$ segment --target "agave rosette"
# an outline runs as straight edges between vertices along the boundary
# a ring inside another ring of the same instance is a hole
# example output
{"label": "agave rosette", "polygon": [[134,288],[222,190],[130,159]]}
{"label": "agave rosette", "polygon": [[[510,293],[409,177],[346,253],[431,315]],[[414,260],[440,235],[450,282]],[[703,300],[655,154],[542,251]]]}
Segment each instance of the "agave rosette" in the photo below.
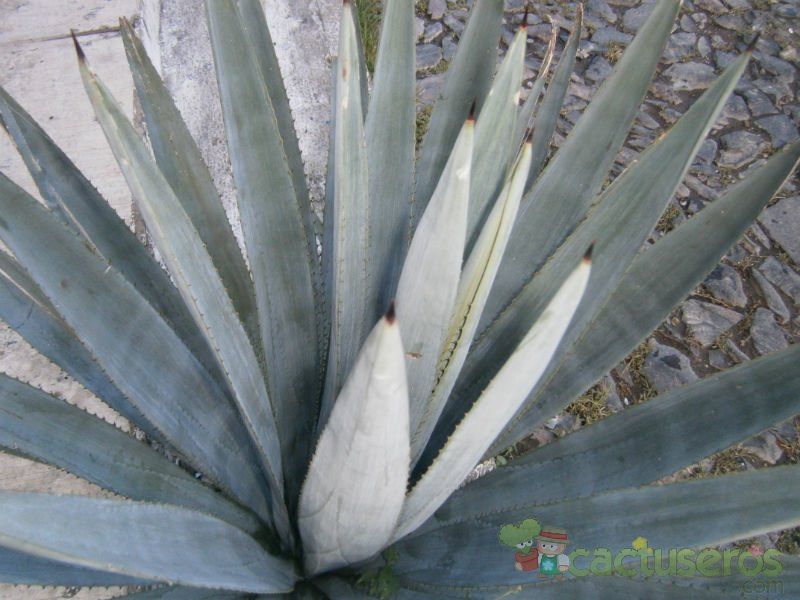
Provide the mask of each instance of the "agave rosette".
{"label": "agave rosette", "polygon": [[[558,151],[546,160],[581,38],[581,11],[551,75],[548,55],[525,104],[519,102],[527,43],[524,23],[497,67],[503,1],[477,0],[418,153],[415,149],[415,51],[413,2],[386,0],[372,90],[368,91],[353,5],[344,1],[334,73],[333,115],[324,227],[315,222],[287,96],[261,6],[257,0],[218,0],[205,3],[246,251],[240,250],[201,154],[129,23],[121,28],[151,147],[147,147],[76,44],[85,88],[166,269],[162,269],[61,150],[5,91],[0,92],[0,116],[31,172],[44,204],[0,176],[0,237],[13,255],[0,253],[0,316],[53,362],[193,469],[187,471],[153,448],[70,404],[4,375],[0,377],[0,445],[66,470],[119,495],[111,499],[0,492],[0,581],[31,584],[156,586],[138,597],[203,598],[272,594],[359,597],[357,580],[377,582],[399,597],[563,595],[684,597],[682,582],[615,577],[568,578],[552,586],[509,567],[508,551],[496,541],[501,525],[530,517],[565,524],[584,547],[625,548],[634,532],[667,547],[699,547],[800,523],[800,480],[796,466],[666,485],[649,484],[799,411],[796,346],[678,389],[530,453],[461,488],[475,464],[519,440],[587,389],[646,337],[718,262],[792,172],[800,155],[800,143],[791,143],[687,222],[646,248],[642,247],[747,64],[749,51],[734,61],[672,127],[607,187],[602,186],[642,102],[679,8],[677,0],[661,0]],[[693,596],[726,594],[737,580],[692,580]],[[784,556],[784,586],[798,586],[798,561]]]}

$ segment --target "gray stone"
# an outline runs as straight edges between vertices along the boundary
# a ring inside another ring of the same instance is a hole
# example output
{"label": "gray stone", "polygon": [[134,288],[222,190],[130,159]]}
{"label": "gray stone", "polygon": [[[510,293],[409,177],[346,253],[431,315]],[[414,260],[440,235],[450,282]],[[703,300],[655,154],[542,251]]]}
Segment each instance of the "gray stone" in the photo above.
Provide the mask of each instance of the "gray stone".
{"label": "gray stone", "polygon": [[704,284],[714,297],[726,304],[741,308],[747,305],[747,297],[745,293],[742,280],[738,272],[731,266],[724,264],[720,264],[712,271],[704,282]]}
{"label": "gray stone", "polygon": [[443,57],[442,49],[440,46],[433,44],[423,44],[416,47],[416,64],[418,70],[428,70],[437,66]]}
{"label": "gray stone", "polygon": [[585,78],[590,81],[599,82],[605,79],[612,72],[612,67],[606,58],[602,55],[597,55],[591,62],[585,73]]}
{"label": "gray stone", "polygon": [[771,139],[772,146],[775,150],[799,138],[798,137],[798,129],[789,117],[780,113],[779,115],[768,116],[757,120],[756,125],[761,129],[768,133]]}
{"label": "gray stone", "polygon": [[443,32],[444,28],[441,22],[436,21],[427,25],[424,32],[423,36],[423,40],[425,43],[429,43],[439,37]]}
{"label": "gray stone", "polygon": [[682,307],[683,319],[691,336],[704,347],[708,347],[721,335],[727,332],[743,318],[741,314],[733,310],[690,298]]}
{"label": "gray stone", "polygon": [[424,34],[425,26],[425,20],[421,17],[415,17],[415,39],[420,40]]}
{"label": "gray stone", "polygon": [[709,164],[713,162],[716,156],[718,148],[717,142],[709,137],[703,143],[698,151],[697,158]]}
{"label": "gray stone", "polygon": [[721,137],[723,150],[720,154],[719,162],[719,166],[727,168],[738,169],[753,161],[762,152],[767,148],[767,144],[761,135],[748,131],[739,130],[725,135]]}
{"label": "gray stone", "polygon": [[794,66],[787,61],[777,57],[768,55],[769,54],[758,53],[758,61],[764,69],[780,78],[781,79],[788,82],[794,82],[796,75],[796,70]]}
{"label": "gray stone", "polygon": [[771,114],[774,114],[777,110],[768,97],[762,92],[754,87],[750,87],[744,91],[744,95],[751,113],[755,117]]}
{"label": "gray stone", "polygon": [[749,10],[752,8],[748,0],[724,0],[727,5],[732,9],[742,11]]}
{"label": "gray stone", "polygon": [[749,120],[750,116],[745,100],[737,94],[732,94],[724,106],[719,118],[718,124],[727,125],[731,120],[736,121],[745,121]]}
{"label": "gray stone", "polygon": [[780,326],[778,325],[772,312],[765,308],[759,307],[753,318],[750,330],[751,338],[756,349],[760,355],[764,355],[781,350],[789,346],[784,333]]}
{"label": "gray stone", "polygon": [[427,7],[428,13],[432,19],[437,20],[441,19],[446,11],[447,7],[446,0],[428,0]]}
{"label": "gray stone", "polygon": [[786,323],[789,321],[791,315],[779,292],[775,288],[758,270],[753,270],[752,273],[755,280],[761,290],[769,309],[778,317],[781,322]]}
{"label": "gray stone", "polygon": [[774,9],[776,14],[782,17],[789,18],[795,18],[800,16],[800,9],[796,5],[788,4],[778,4]]}
{"label": "gray stone", "polygon": [[681,16],[680,21],[680,26],[683,31],[688,32],[693,32],[693,33],[697,31],[697,27],[695,23],[688,14],[686,14]]}
{"label": "gray stone", "polygon": [[724,346],[725,350],[732,355],[737,362],[746,362],[750,359],[747,354],[737,347],[735,343],[729,339],[725,339]]}
{"label": "gray stone", "polygon": [[651,3],[645,3],[641,6],[631,8],[625,11],[623,19],[623,24],[625,29],[632,32],[636,32],[644,23],[652,11],[654,5]]}
{"label": "gray stone", "polygon": [[422,105],[431,105],[437,101],[441,92],[444,80],[444,73],[440,73],[426,77],[417,83],[418,96],[418,102]]}
{"label": "gray stone", "polygon": [[658,393],[664,393],[670,389],[696,381],[698,377],[692,368],[689,358],[678,350],[670,346],[661,344],[652,338],[649,343],[649,352],[645,359],[644,370],[648,380]]}
{"label": "gray stone", "polygon": [[768,280],[793,300],[796,304],[800,304],[800,276],[793,270],[789,267],[783,264],[774,257],[770,256],[757,268],[764,276]]}
{"label": "gray stone", "polygon": [[666,63],[673,63],[685,60],[693,55],[697,41],[697,37],[695,33],[683,32],[678,32],[671,36],[662,59]]}
{"label": "gray stone", "polygon": [[465,28],[465,23],[457,18],[452,14],[447,14],[444,18],[444,22],[456,35],[460,37],[463,32]]}
{"label": "gray stone", "polygon": [[723,3],[719,0],[694,0],[693,5],[694,3],[695,8],[714,14],[720,14],[724,13],[728,10]]}
{"label": "gray stone", "polygon": [[719,370],[723,370],[727,369],[731,365],[725,353],[720,350],[716,349],[711,349],[708,354],[708,364],[714,368]]}
{"label": "gray stone", "polygon": [[694,62],[673,64],[663,73],[668,79],[672,80],[674,89],[681,91],[689,91],[705,89],[714,81],[716,77],[712,66],[701,63]]}
{"label": "gray stone", "polygon": [[738,13],[727,13],[717,16],[714,20],[716,24],[725,29],[737,32],[741,31],[746,27],[743,19]]}
{"label": "gray stone", "polygon": [[781,200],[772,206],[765,209],[759,217],[760,221],[774,241],[778,243],[789,255],[796,264],[800,264],[800,196],[794,196]]}
{"label": "gray stone", "polygon": [[699,54],[703,57],[707,57],[711,54],[712,50],[711,43],[707,37],[703,36],[698,39],[697,44],[697,49]]}
{"label": "gray stone", "polygon": [[739,55],[736,53],[719,50],[715,52],[715,62],[716,66],[720,69],[724,69],[737,59]]}
{"label": "gray stone", "polygon": [[586,6],[588,10],[600,16],[609,23],[616,23],[617,19],[617,16],[615,12],[605,0],[588,0]]}
{"label": "gray stone", "polygon": [[445,37],[442,41],[443,56],[446,61],[451,61],[455,55],[457,50],[457,43],[453,39],[449,37]]}
{"label": "gray stone", "polygon": [[754,455],[766,463],[773,465],[777,463],[783,455],[783,451],[779,445],[777,437],[774,433],[767,431],[752,438],[742,443],[741,446],[743,450]]}
{"label": "gray stone", "polygon": [[623,45],[627,45],[632,39],[632,35],[619,31],[616,29],[609,26],[596,30],[591,39],[591,41],[601,47],[605,48],[610,43],[614,43]]}
{"label": "gray stone", "polygon": [[616,385],[613,379],[610,375],[606,375],[602,380],[602,386],[606,394],[605,403],[611,411],[612,413],[616,413],[624,409],[625,406],[620,397],[617,390]]}

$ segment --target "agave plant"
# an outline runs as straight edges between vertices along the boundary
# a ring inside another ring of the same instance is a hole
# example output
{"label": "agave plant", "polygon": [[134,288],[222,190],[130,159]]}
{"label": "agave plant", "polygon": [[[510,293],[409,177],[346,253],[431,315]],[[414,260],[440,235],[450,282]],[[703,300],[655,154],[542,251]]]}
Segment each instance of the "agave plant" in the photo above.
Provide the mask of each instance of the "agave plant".
{"label": "agave plant", "polygon": [[[357,598],[365,588],[408,598],[530,596],[672,597],[718,597],[739,589],[741,578],[564,577],[562,581],[538,580],[516,569],[497,537],[502,525],[532,518],[568,528],[574,544],[618,551],[637,535],[663,547],[697,548],[800,523],[800,470],[793,466],[680,483],[650,485],[682,467],[799,412],[798,347],[752,361],[654,399],[558,440],[460,488],[475,465],[523,437],[582,393],[636,346],[711,270],[791,173],[800,155],[800,143],[789,145],[676,230],[641,249],[747,64],[749,50],[730,65],[675,125],[608,186],[604,180],[641,104],[679,8],[678,0],[661,0],[558,151],[546,160],[581,35],[581,13],[551,76],[548,56],[523,106],[519,102],[526,46],[525,19],[495,74],[503,1],[477,0],[419,152],[415,157],[415,60],[413,2],[386,0],[373,86],[368,89],[352,3],[344,0],[335,82],[326,210],[321,232],[311,210],[298,143],[270,35],[258,0],[216,0],[205,3],[246,249],[242,254],[201,155],[129,23],[121,27],[152,150],[143,141],[75,43],[86,91],[164,264],[164,271],[60,149],[7,93],[0,94],[0,115],[40,190],[44,205],[5,177],[0,177],[0,236],[13,255],[0,254],[0,315],[34,346],[145,433],[150,445],[49,394],[0,375],[0,443],[8,450],[66,470],[117,494],[111,499],[0,492],[0,581],[31,584],[156,586],[134,594],[142,597],[213,598],[268,594]],[[783,591],[797,593],[800,569],[796,558],[782,557]]]}

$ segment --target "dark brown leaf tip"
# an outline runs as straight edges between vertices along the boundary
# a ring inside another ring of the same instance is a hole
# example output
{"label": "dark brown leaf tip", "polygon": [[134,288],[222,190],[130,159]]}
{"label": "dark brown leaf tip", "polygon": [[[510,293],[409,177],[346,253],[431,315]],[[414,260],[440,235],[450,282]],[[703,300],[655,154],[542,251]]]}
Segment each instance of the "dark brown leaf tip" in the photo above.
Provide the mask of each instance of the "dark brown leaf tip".
{"label": "dark brown leaf tip", "polygon": [[390,303],[388,308],[384,316],[388,324],[393,324],[396,319],[395,302],[393,299]]}
{"label": "dark brown leaf tip", "polygon": [[527,29],[529,12],[530,10],[530,6],[527,2],[526,4],[525,11],[520,25],[520,29],[523,30]]}
{"label": "dark brown leaf tip", "polygon": [[343,6],[349,6],[350,2],[350,0],[343,0]]}
{"label": "dark brown leaf tip", "polygon": [[595,245],[595,242],[592,242],[584,254],[583,259],[584,263],[591,263],[591,260]]}
{"label": "dark brown leaf tip", "polygon": [[756,45],[760,38],[760,32],[757,32],[753,38],[749,43],[746,49],[745,50],[746,53],[752,53],[755,49]]}
{"label": "dark brown leaf tip", "polygon": [[70,32],[75,48],[78,58],[80,62],[85,62],[86,58],[84,53],[78,41],[74,30],[70,30]]}
{"label": "dark brown leaf tip", "polygon": [[474,99],[471,105],[467,119],[469,121],[474,122],[475,120],[476,108],[476,104],[477,100],[475,99]]}

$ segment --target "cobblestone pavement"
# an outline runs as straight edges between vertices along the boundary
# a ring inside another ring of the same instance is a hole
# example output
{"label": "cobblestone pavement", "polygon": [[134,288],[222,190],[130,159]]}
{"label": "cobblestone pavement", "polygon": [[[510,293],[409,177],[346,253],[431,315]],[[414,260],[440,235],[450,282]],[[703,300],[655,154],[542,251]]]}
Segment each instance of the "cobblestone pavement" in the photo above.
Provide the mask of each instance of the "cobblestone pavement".
{"label": "cobblestone pavement", "polygon": [[[800,113],[797,91],[800,41],[800,3],[796,0],[685,0],[653,84],[613,171],[616,175],[639,152],[662,134],[742,50],[759,34],[752,60],[673,200],[650,238],[650,243],[685,220],[778,149],[797,138]],[[790,180],[725,259],[651,337],[580,400],[532,435],[526,446],[536,446],[601,417],[675,387],[728,368],[733,365],[786,347],[800,338],[800,193],[797,179]],[[576,69],[558,126],[554,145],[559,145],[649,13],[656,0],[586,0],[585,26]],[[424,111],[436,98],[472,1],[429,0],[417,3],[419,111]],[[781,424],[729,450],[676,474],[673,479],[800,461],[800,417]],[[532,86],[550,35],[549,18],[561,26],[559,48],[563,47],[577,9],[577,2],[533,2],[533,12],[528,15],[529,37],[525,86]],[[523,17],[526,0],[507,0],[501,48],[505,51]],[[764,535],[758,543],[798,551],[799,532]]]}

